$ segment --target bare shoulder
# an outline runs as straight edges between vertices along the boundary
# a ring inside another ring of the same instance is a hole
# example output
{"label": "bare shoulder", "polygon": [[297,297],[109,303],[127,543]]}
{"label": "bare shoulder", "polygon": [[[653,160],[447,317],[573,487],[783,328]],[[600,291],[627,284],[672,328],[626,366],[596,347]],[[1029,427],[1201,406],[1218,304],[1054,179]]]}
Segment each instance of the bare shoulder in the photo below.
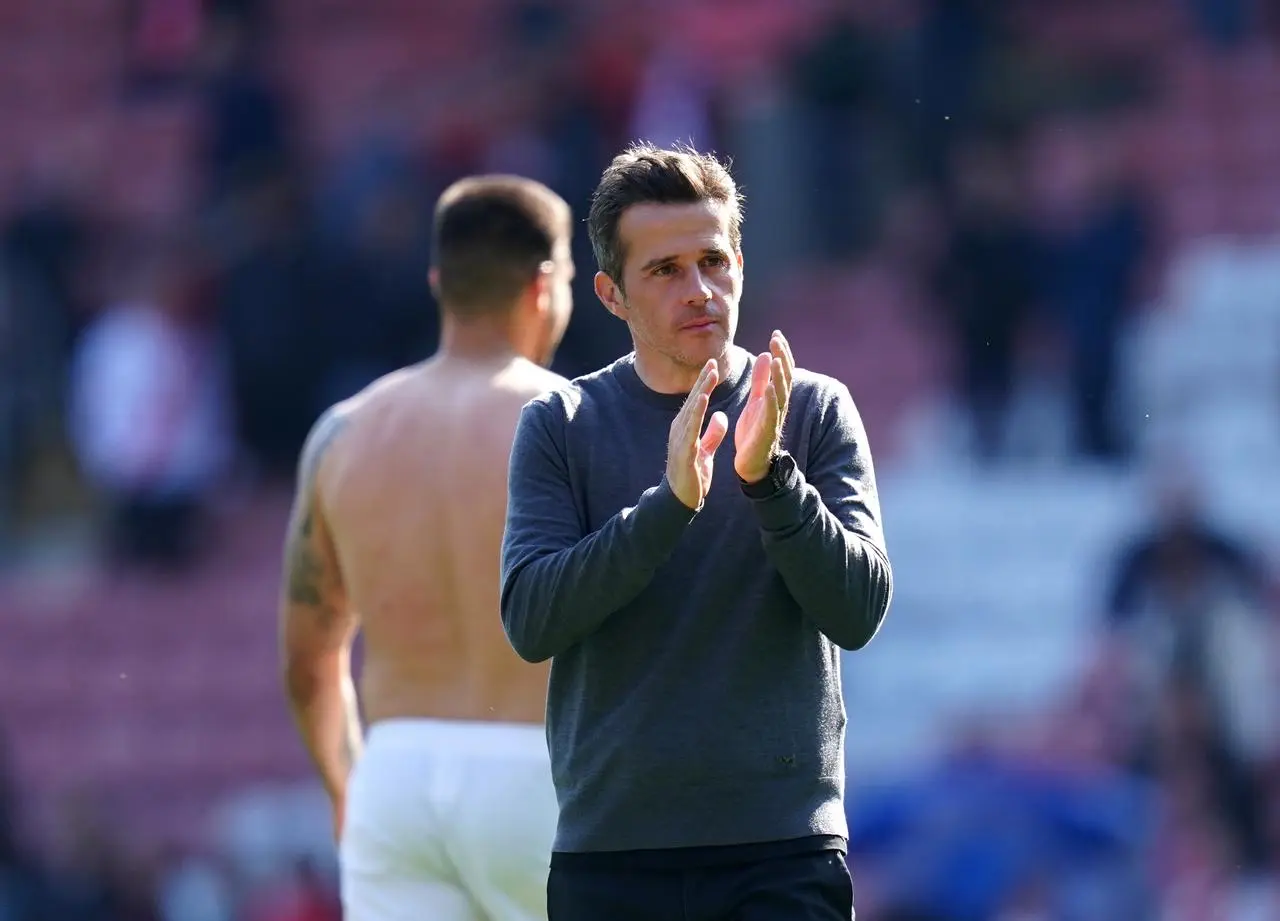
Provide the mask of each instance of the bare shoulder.
{"label": "bare shoulder", "polygon": [[341,403],[337,404],[334,408],[342,408],[350,418],[362,414],[372,407],[388,399],[395,399],[397,395],[408,387],[418,378],[422,376],[427,363],[421,365],[403,368],[386,374],[372,382],[356,394]]}
{"label": "bare shoulder", "polygon": [[330,407],[322,413],[313,425],[304,444],[299,461],[299,486],[308,484],[313,481],[321,466],[335,444],[346,431],[375,404],[389,397],[404,384],[410,374],[407,370],[400,370],[387,375],[375,381],[356,394]]}
{"label": "bare shoulder", "polygon": [[317,473],[334,442],[350,422],[352,411],[348,401],[332,406],[321,415],[313,425],[303,445],[298,464],[298,485],[300,490],[307,488],[314,480]]}
{"label": "bare shoulder", "polygon": [[518,408],[531,401],[567,387],[570,382],[561,375],[531,362],[521,361],[512,364],[499,379],[500,389],[510,396],[511,402]]}

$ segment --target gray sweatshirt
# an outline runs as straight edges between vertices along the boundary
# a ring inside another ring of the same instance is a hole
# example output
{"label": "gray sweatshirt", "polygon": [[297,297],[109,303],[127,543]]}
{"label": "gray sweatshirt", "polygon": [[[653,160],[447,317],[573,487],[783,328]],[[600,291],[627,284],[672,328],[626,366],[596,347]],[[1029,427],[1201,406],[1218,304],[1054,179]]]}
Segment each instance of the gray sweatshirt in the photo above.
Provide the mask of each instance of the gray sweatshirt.
{"label": "gray sweatshirt", "polygon": [[733,427],[749,396],[750,359],[713,391],[708,412],[726,411],[731,430],[718,451],[711,491],[698,513],[681,504],[664,479],[668,430],[684,398],[656,393],[642,384],[630,356],[528,403],[520,416],[511,458],[507,523],[502,555],[501,617],[513,648],[528,661],[552,660],[547,713],[547,734],[560,812],[554,850],[569,853],[737,845],[821,835],[848,836],[843,803],[845,721],[838,648],[859,649],[874,637],[890,605],[891,583],[872,465],[863,426],[847,387],[829,377],[797,369],[782,445],[796,465],[785,484],[767,497],[752,497],[734,473]]}

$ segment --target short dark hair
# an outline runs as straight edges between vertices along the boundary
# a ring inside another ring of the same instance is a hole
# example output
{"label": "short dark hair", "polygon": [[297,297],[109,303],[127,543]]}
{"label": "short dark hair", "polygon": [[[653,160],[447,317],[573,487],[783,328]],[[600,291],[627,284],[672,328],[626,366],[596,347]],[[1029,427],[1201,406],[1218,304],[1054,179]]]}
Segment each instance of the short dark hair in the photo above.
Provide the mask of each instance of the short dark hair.
{"label": "short dark hair", "polygon": [[593,195],[588,220],[589,236],[599,268],[621,288],[625,255],[619,233],[619,223],[627,208],[642,203],[671,204],[710,202],[730,207],[730,238],[735,249],[740,249],[743,199],[727,165],[711,153],[701,153],[685,145],[666,150],[647,143],[635,143],[614,158],[603,174]]}
{"label": "short dark hair", "polygon": [[441,195],[435,210],[433,232],[433,255],[437,276],[437,291],[441,309],[463,316],[505,310],[532,280],[543,263],[562,254],[558,249],[567,247],[571,231],[571,210],[565,201],[548,187],[531,179],[507,175],[486,175],[465,178],[454,183]]}

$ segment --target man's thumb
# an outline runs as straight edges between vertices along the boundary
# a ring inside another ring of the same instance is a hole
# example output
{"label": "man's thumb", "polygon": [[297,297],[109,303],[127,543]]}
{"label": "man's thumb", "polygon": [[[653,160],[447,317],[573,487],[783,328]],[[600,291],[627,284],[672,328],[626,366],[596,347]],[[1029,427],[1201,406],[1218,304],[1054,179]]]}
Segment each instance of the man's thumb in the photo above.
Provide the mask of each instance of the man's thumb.
{"label": "man's thumb", "polygon": [[714,453],[720,446],[728,430],[728,421],[727,416],[723,411],[718,411],[711,416],[706,429],[700,441],[700,449],[706,453]]}

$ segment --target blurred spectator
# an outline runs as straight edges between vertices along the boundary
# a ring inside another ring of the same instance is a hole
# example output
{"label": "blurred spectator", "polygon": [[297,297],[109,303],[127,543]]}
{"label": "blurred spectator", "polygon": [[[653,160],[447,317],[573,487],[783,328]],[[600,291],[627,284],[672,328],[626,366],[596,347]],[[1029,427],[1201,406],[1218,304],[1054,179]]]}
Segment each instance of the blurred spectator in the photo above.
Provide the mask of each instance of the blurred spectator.
{"label": "blurred spectator", "polygon": [[45,168],[26,178],[23,192],[5,221],[1,250],[17,298],[24,310],[24,324],[40,324],[42,312],[52,314],[42,325],[54,327],[54,341],[63,348],[51,357],[64,358],[76,317],[81,309],[80,296],[90,243],[90,227],[80,204],[71,197],[70,190]]}
{"label": "blurred spectator", "polygon": [[881,63],[876,50],[877,36],[868,28],[857,4],[831,0],[828,13],[807,44],[799,48],[789,65],[796,103],[804,120],[804,141],[799,145],[808,160],[797,168],[810,207],[815,237],[811,244],[815,254],[831,259],[850,256],[858,243],[863,243],[868,221],[867,173],[870,121],[873,103],[881,89]]}
{"label": "blurred spectator", "polygon": [[903,155],[910,161],[920,178],[937,190],[946,184],[957,141],[963,132],[969,132],[986,120],[979,91],[988,68],[998,3],[987,0],[916,0],[894,4],[896,14],[904,20],[900,43],[896,97],[892,117],[903,131]]}
{"label": "blurred spectator", "polygon": [[77,200],[47,162],[39,164],[26,181],[0,231],[0,509],[0,536],[5,530],[7,516],[13,514],[13,493],[24,482],[33,458],[58,431],[66,387],[65,372],[75,334],[82,320],[86,269],[92,257],[92,229]]}
{"label": "blurred spectator", "polygon": [[[348,398],[379,377],[401,367],[421,361],[434,351],[438,336],[438,320],[427,282],[427,229],[422,218],[425,213],[411,187],[390,183],[365,198],[348,242],[335,255],[335,285],[325,303],[318,305],[314,322],[330,327],[334,342],[333,354],[322,364],[319,401],[328,404]],[[352,305],[360,305],[360,319],[351,316]]]}
{"label": "blurred spectator", "polygon": [[[576,53],[549,70],[543,90],[544,124],[547,138],[557,156],[557,173],[551,185],[567,200],[576,215],[586,215],[597,177],[626,135],[633,97],[638,88],[641,67],[640,38],[620,46],[613,18],[595,26],[604,33],[592,32],[589,24],[583,27]],[[631,349],[627,328],[599,304],[593,288],[593,271],[578,270],[573,283],[574,299],[583,308],[575,311],[553,367],[559,373],[572,378],[599,368]],[[572,258],[579,267],[596,265],[586,233],[575,233],[572,243]]]}
{"label": "blurred spectator", "polygon": [[125,257],[121,291],[91,322],[77,345],[71,383],[71,435],[83,472],[108,506],[108,541],[113,557],[121,562],[174,566],[190,562],[198,551],[202,513],[225,472],[232,452],[223,355],[209,316],[210,296],[204,267],[191,247],[149,247]]}
{"label": "blurred spectator", "polygon": [[1216,528],[1205,518],[1189,474],[1171,471],[1160,478],[1153,492],[1155,519],[1151,526],[1126,544],[1114,573],[1108,603],[1110,623],[1118,628],[1148,615],[1151,610],[1163,612],[1160,617],[1184,606],[1188,599],[1203,603],[1205,595],[1227,596],[1255,607],[1265,603],[1268,582],[1257,556],[1241,540]]}
{"label": "blurred spectator", "polygon": [[1019,165],[1007,146],[996,139],[979,137],[964,144],[958,152],[950,212],[951,237],[937,285],[960,357],[960,379],[958,389],[967,403],[972,423],[975,453],[986,461],[1000,457],[1005,450],[1005,422],[1014,383],[1015,356],[1033,305],[1032,255],[1034,245],[1020,206]]}
{"label": "blurred spectator", "polygon": [[281,171],[298,168],[291,106],[273,77],[258,34],[252,30],[251,21],[238,16],[222,16],[210,22],[202,53],[203,59],[202,92],[204,109],[202,141],[198,155],[203,172],[205,200],[213,206]]}
{"label": "blurred spectator", "polygon": [[1274,630],[1265,613],[1265,583],[1254,553],[1234,538],[1219,533],[1204,521],[1188,483],[1176,477],[1160,482],[1156,523],[1121,550],[1110,590],[1108,625],[1127,662],[1129,682],[1117,703],[1134,721],[1137,765],[1160,775],[1186,762],[1201,766],[1210,789],[1211,812],[1227,821],[1234,855],[1251,867],[1266,860],[1260,781],[1261,767],[1275,756],[1279,728],[1271,702],[1275,697]]}
{"label": "blurred spectator", "polygon": [[1031,148],[1033,220],[1038,239],[1034,278],[1038,299],[1062,334],[1069,357],[1069,374],[1078,452],[1085,458],[1106,461],[1122,460],[1128,447],[1116,426],[1113,408],[1116,384],[1116,350],[1122,326],[1134,307],[1138,274],[1147,251],[1149,236],[1145,208],[1121,168],[1108,123],[1091,118],[1064,117],[1042,122],[1034,131]]}
{"label": "blurred spectator", "polygon": [[[321,385],[335,345],[332,324],[324,321],[335,315],[334,264],[313,220],[307,191],[298,178],[280,172],[242,197],[224,225],[215,229],[214,240],[224,246],[218,280],[218,316],[229,351],[234,412],[239,443],[268,474],[290,476],[296,465],[297,454],[311,425],[326,405]],[[348,324],[361,324],[358,302],[340,302]]]}

